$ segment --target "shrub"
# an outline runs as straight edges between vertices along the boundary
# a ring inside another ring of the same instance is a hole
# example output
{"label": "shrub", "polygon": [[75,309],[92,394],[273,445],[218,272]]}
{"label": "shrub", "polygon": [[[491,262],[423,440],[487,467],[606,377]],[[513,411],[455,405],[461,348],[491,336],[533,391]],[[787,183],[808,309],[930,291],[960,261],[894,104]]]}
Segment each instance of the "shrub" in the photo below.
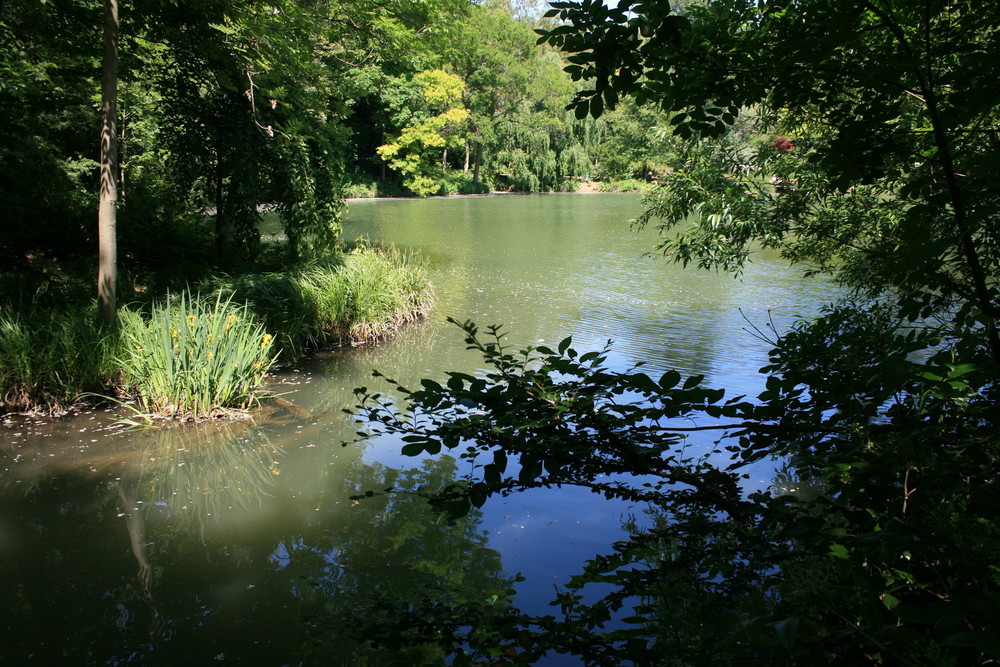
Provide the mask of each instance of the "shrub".
{"label": "shrub", "polygon": [[651,184],[645,181],[634,179],[619,180],[604,182],[600,182],[597,187],[597,191],[610,193],[633,192],[644,192],[650,189]]}
{"label": "shrub", "polygon": [[125,309],[120,312],[123,348],[121,362],[126,388],[135,393],[142,411],[164,416],[208,417],[226,408],[247,408],[257,397],[257,389],[274,360],[273,337],[248,313],[247,309],[219,296],[213,302],[185,292],[154,307],[148,321],[135,311]]}
{"label": "shrub", "polygon": [[345,189],[344,196],[347,198],[372,198],[378,196],[378,186],[373,182],[365,183],[353,183],[348,185]]}
{"label": "shrub", "polygon": [[447,173],[441,181],[437,194],[442,195],[454,195],[483,194],[489,192],[489,187],[484,183],[473,180],[473,174],[469,172],[464,172],[456,171]]}

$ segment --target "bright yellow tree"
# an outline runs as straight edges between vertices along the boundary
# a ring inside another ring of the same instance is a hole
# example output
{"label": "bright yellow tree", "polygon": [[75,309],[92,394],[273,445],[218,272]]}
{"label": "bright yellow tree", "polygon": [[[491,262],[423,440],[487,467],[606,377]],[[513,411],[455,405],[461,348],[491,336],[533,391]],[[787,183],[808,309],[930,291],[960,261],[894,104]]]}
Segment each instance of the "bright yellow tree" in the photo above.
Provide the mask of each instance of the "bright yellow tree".
{"label": "bright yellow tree", "polygon": [[[405,186],[419,196],[427,196],[437,191],[447,163],[448,148],[460,146],[464,138],[465,125],[470,113],[462,104],[463,81],[459,77],[440,70],[429,70],[418,74],[412,79],[418,90],[417,98],[423,107],[410,124],[406,126],[394,140],[378,148],[377,152],[392,168],[403,175]],[[437,155],[442,158],[438,164]]]}

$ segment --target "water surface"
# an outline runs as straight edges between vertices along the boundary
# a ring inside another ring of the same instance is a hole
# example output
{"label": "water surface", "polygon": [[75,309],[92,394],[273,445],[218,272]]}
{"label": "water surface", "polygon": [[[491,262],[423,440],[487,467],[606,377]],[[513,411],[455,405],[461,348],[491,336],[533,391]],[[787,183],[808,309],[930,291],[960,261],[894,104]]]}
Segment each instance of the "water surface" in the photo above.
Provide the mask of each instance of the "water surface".
{"label": "water surface", "polygon": [[[622,520],[643,508],[608,502],[579,489],[541,490],[493,501],[459,527],[448,526],[427,511],[416,489],[444,485],[467,470],[452,458],[408,459],[390,439],[342,447],[356,429],[342,409],[353,405],[353,387],[374,384],[373,367],[405,384],[449,370],[477,371],[480,366],[446,316],[505,326],[513,346],[556,342],[569,335],[581,351],[614,341],[609,363],[620,371],[642,361],[651,375],[673,367],[685,374],[704,373],[711,385],[727,387],[731,395],[754,394],[763,386],[756,370],[766,363],[768,344],[746,330],[750,325],[785,327],[798,316],[812,314],[834,289],[769,255],[758,256],[741,279],[678,267],[650,254],[656,234],[630,232],[627,221],[641,211],[636,195],[541,195],[352,203],[345,234],[418,251],[430,265],[438,301],[433,315],[380,345],[326,352],[275,376],[275,388],[287,403],[271,406],[253,423],[208,424],[125,433],[111,426],[112,415],[92,413],[53,425],[10,420],[0,430],[0,604],[1,658],[28,663],[127,664],[441,664],[445,655],[433,647],[407,652],[374,650],[346,638],[346,631],[380,615],[385,602],[401,605],[422,595],[442,600],[486,600],[510,586],[515,572],[523,575],[517,599],[528,611],[548,612],[554,588],[622,533]],[[389,487],[403,492],[356,501],[352,496]],[[762,466],[748,485],[767,486],[770,471]]]}

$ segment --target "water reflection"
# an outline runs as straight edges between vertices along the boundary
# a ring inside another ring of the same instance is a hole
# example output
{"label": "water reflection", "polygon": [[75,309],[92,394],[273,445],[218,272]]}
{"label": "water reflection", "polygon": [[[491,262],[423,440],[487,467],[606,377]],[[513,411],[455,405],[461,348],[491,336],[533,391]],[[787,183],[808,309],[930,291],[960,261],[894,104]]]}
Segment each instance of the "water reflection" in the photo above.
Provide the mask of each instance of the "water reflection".
{"label": "water reflection", "polygon": [[135,462],[124,462],[119,486],[136,498],[136,508],[125,502],[126,512],[139,509],[156,520],[168,524],[171,530],[187,535],[197,535],[204,541],[208,524],[224,522],[232,515],[243,515],[261,509],[264,498],[272,496],[281,464],[281,450],[272,443],[264,430],[252,424],[239,423],[221,424],[211,423],[147,430],[128,443],[135,449]]}
{"label": "water reflection", "polygon": [[[285,466],[290,454],[273,443],[273,428],[252,423],[206,424],[117,436],[117,457],[109,444],[103,444],[98,468],[95,453],[55,467],[19,467],[8,449],[0,484],[0,575],[3,579],[0,620],[7,636],[0,657],[25,663],[162,664],[215,662],[237,664],[416,664],[445,658],[435,642],[416,645],[401,654],[376,648],[351,630],[366,626],[365,615],[412,607],[420,598],[449,595],[456,600],[483,600],[510,587],[497,553],[487,547],[476,517],[450,527],[428,512],[419,490],[438,488],[455,479],[455,461],[443,458],[406,471],[364,462],[361,449],[326,450],[307,466]],[[400,492],[355,501],[350,496],[390,486]]]}
{"label": "water reflection", "polygon": [[[745,331],[740,309],[760,326],[772,313],[778,325],[826,300],[833,290],[821,281],[807,281],[773,257],[762,256],[741,281],[705,272],[691,271],[645,255],[655,244],[654,234],[631,235],[626,221],[641,210],[638,196],[555,195],[425,201],[383,201],[353,205],[346,232],[419,250],[431,265],[439,306],[430,318],[380,346],[335,350],[277,376],[273,389],[283,396],[258,423],[188,426],[159,433],[119,433],[102,414],[87,414],[59,425],[31,423],[0,426],[0,592],[0,626],[5,631],[0,656],[11,663],[222,663],[441,664],[441,648],[427,643],[397,654],[381,653],[352,634],[406,617],[389,610],[428,615],[427,595],[448,607],[485,612],[510,584],[500,564],[527,577],[518,587],[518,605],[530,613],[549,614],[553,585],[560,585],[623,534],[620,519],[643,508],[608,502],[584,491],[548,489],[497,499],[465,525],[446,527],[428,513],[416,489],[448,483],[457,473],[454,461],[417,462],[399,454],[400,443],[387,438],[364,449],[339,446],[353,438],[354,426],[341,411],[354,405],[353,387],[373,384],[373,367],[409,386],[449,370],[478,371],[481,363],[444,316],[506,325],[514,348],[573,336],[576,349],[595,349],[615,339],[610,365],[620,371],[642,360],[651,376],[673,366],[684,374],[707,373],[709,383],[753,396],[760,382],[755,370],[766,363],[768,346]],[[355,502],[350,496],[390,486],[407,492]],[[766,489],[774,471],[768,466],[747,483]]]}

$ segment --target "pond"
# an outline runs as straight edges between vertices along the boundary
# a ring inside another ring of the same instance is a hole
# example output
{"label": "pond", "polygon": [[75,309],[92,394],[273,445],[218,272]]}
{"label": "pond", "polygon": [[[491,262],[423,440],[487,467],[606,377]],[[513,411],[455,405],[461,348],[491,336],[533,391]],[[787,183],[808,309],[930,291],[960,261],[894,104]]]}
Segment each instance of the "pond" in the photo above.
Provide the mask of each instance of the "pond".
{"label": "pond", "polygon": [[[623,533],[622,523],[643,510],[574,489],[544,490],[493,500],[465,522],[451,527],[427,511],[419,489],[439,487],[467,471],[449,456],[410,460],[391,439],[344,446],[356,429],[342,409],[353,406],[355,386],[376,387],[373,367],[406,385],[451,370],[477,371],[480,361],[465,350],[461,332],[444,317],[504,325],[514,346],[556,342],[571,335],[576,349],[596,349],[613,340],[609,364],[620,371],[642,361],[650,374],[676,367],[683,374],[700,373],[733,395],[758,393],[769,346],[751,328],[786,327],[798,316],[809,316],[837,290],[766,253],[749,266],[742,279],[679,267],[649,253],[656,243],[654,232],[633,233],[627,224],[642,208],[638,195],[577,195],[573,194],[353,202],[344,234],[412,249],[428,261],[438,300],[433,314],[383,344],[326,352],[276,374],[273,387],[282,397],[253,423],[202,424],[122,433],[108,412],[89,413],[53,424],[13,420],[4,424],[0,463],[0,621],[4,637],[0,655],[6,662],[96,664],[443,664],[447,653],[434,645],[405,650],[372,648],[351,637],[360,628],[392,628],[392,609],[426,598],[482,608],[513,585],[525,611],[546,613],[555,588]],[[766,465],[754,470],[748,486],[767,487],[772,472]],[[389,487],[397,492],[358,500],[353,496]]]}

